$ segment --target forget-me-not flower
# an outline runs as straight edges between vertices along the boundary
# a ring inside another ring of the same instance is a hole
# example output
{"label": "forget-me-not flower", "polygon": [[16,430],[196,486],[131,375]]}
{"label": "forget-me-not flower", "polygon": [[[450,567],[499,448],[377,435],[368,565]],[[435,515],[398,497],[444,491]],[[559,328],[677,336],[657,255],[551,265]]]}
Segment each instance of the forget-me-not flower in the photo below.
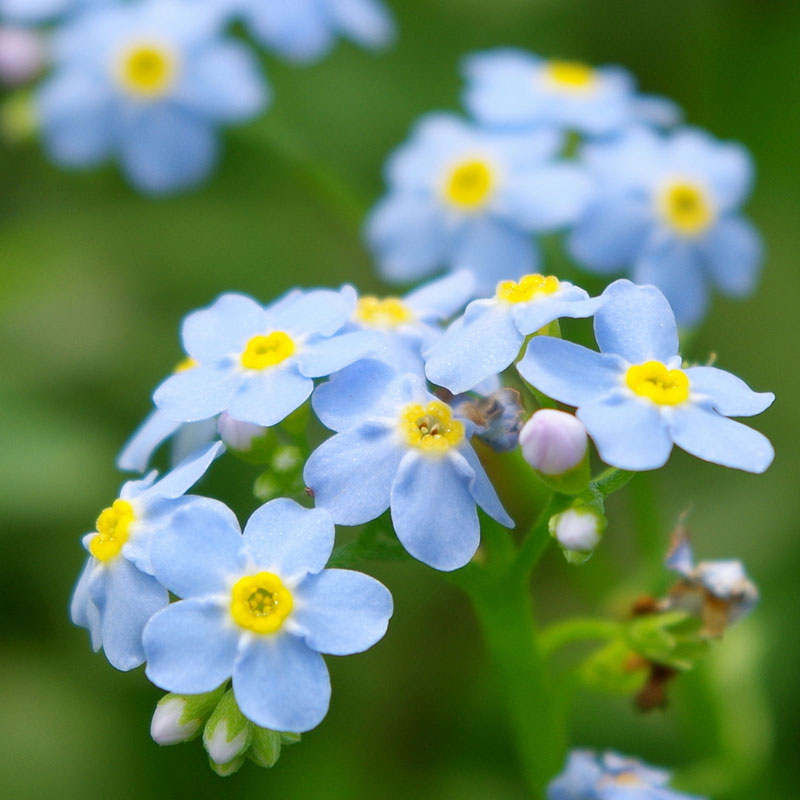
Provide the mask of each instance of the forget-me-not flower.
{"label": "forget-me-not flower", "polygon": [[36,98],[36,107],[45,147],[52,160],[66,167],[86,168],[117,158],[130,182],[144,193],[161,194],[192,187],[206,178],[218,160],[219,142],[217,126],[249,119],[265,107],[269,94],[256,59],[244,44],[219,35],[219,12],[213,3],[199,3],[188,0],[147,0],[141,3],[108,7],[80,17],[57,34],[53,55],[54,73],[41,85]]}
{"label": "forget-me-not flower", "polygon": [[635,81],[629,72],[619,67],[608,66],[596,68],[577,61],[546,60],[527,52],[511,48],[500,49],[473,54],[465,59],[464,68],[467,84],[464,94],[464,102],[469,111],[482,123],[496,127],[525,128],[546,125],[577,131],[592,136],[604,136],[620,132],[624,127],[637,121],[648,121],[660,125],[673,124],[681,115],[676,106],[664,98],[637,95]]}
{"label": "forget-me-not flower", "polygon": [[411,555],[436,569],[450,571],[464,566],[476,552],[481,537],[476,505],[503,525],[513,527],[469,441],[473,429],[470,422],[455,418],[450,407],[425,391],[424,384],[416,375],[395,376],[380,362],[365,360],[348,368],[346,381],[337,377],[317,389],[311,403],[321,422],[338,433],[321,444],[311,455],[304,469],[304,480],[314,494],[316,505],[329,511],[337,524],[358,525],[378,517],[389,507],[397,537]]}
{"label": "forget-me-not flower", "polygon": [[589,749],[575,749],[570,752],[564,771],[550,783],[547,790],[547,800],[703,800],[702,798],[673,790],[668,785],[671,775],[669,771],[649,766],[639,760],[610,751],[599,754]]}
{"label": "forget-me-not flower", "polygon": [[538,253],[531,234],[556,230],[570,224],[580,213],[589,191],[589,182],[579,166],[556,160],[562,137],[554,128],[525,132],[498,132],[481,129],[451,114],[437,113],[425,116],[413,130],[410,140],[392,154],[385,169],[389,192],[372,211],[367,223],[366,236],[383,276],[391,282],[412,282],[443,267],[470,270],[476,274],[476,293],[491,293],[498,281],[532,272],[538,264]]}
{"label": "forget-me-not flower", "polygon": [[361,45],[375,49],[389,44],[394,37],[394,22],[388,10],[380,0],[219,0],[233,16],[241,18],[255,39],[281,56],[292,61],[307,62],[322,58],[332,48],[338,36],[343,36]]}
{"label": "forget-me-not flower", "polygon": [[347,655],[368,649],[384,635],[393,608],[390,592],[376,580],[356,571],[324,568],[334,545],[334,525],[327,512],[317,509],[306,509],[285,497],[267,503],[252,514],[242,534],[235,516],[224,504],[213,500],[175,515],[169,530],[153,542],[152,557],[155,575],[171,592],[183,599],[159,612],[150,620],[143,635],[148,677],[162,689],[182,694],[197,694],[211,691],[232,676],[234,696],[243,714],[257,725],[274,730],[304,732],[318,725],[328,709],[331,684],[322,654]]}
{"label": "forget-me-not flower", "polygon": [[457,394],[470,390],[487,377],[500,373],[516,359],[526,338],[560,317],[580,318],[592,316],[602,302],[601,298],[590,298],[583,289],[549,275],[530,274],[525,276],[518,282],[508,280],[499,282],[494,298],[472,301],[462,317],[451,325],[444,337],[430,348],[426,356],[426,373],[429,380]]}
{"label": "forget-me-not flower", "polygon": [[736,143],[717,141],[702,131],[684,128],[668,136],[637,127],[615,141],[587,145],[583,160],[596,180],[596,190],[570,234],[567,245],[572,256],[589,270],[608,275],[626,270],[636,283],[657,285],[670,301],[680,325],[694,325],[706,311],[708,289],[711,284],[726,294],[739,297],[752,293],[762,261],[762,245],[757,231],[739,210],[751,190],[753,167],[748,151]]}
{"label": "forget-me-not flower", "polygon": [[195,365],[169,376],[155,391],[153,400],[166,417],[183,422],[203,421],[226,410],[233,419],[265,426],[275,425],[304,403],[314,388],[313,378],[329,375],[360,359],[376,346],[376,337],[371,332],[359,331],[335,335],[350,319],[357,300],[351,286],[338,291],[328,290],[291,291],[265,308],[247,295],[223,294],[210,307],[188,314],[182,325],[182,344]]}
{"label": "forget-me-not flower", "polygon": [[594,316],[594,330],[600,353],[568,341],[545,336],[534,336],[517,368],[524,379],[550,397],[577,408],[577,414],[597,446],[601,458],[610,465],[627,470],[648,470],[664,466],[674,444],[706,461],[761,474],[771,463],[775,453],[769,441],[760,433],[727,417],[756,415],[772,405],[773,393],[756,393],[733,374],[710,366],[682,367],[675,318],[663,294],[654,286],[639,287],[624,279],[611,283],[602,296],[605,301]]}
{"label": "forget-me-not flower", "polygon": [[103,649],[110,663],[121,671],[133,669],[145,661],[140,636],[148,619],[168,602],[167,591],[152,574],[150,548],[153,540],[163,533],[177,509],[202,501],[199,497],[180,497],[202,477],[222,448],[220,442],[200,449],[157,482],[155,472],[143,480],[131,481],[124,484],[117,499],[98,516],[95,531],[86,535],[82,542],[90,555],[75,589],[71,603],[71,618],[74,623],[89,630],[94,650]]}
{"label": "forget-me-not flower", "polygon": [[0,0],[0,19],[6,19],[21,24],[29,25],[47,22],[70,13],[80,12],[94,7],[113,2],[113,0]]}

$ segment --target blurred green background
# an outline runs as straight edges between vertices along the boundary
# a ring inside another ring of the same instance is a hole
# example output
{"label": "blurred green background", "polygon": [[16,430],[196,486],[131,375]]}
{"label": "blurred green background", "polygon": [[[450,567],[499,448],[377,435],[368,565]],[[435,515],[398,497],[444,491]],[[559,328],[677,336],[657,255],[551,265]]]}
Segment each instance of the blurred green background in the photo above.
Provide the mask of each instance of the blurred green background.
{"label": "blurred green background", "polygon": [[[514,43],[549,56],[625,65],[637,75],[644,90],[676,98],[691,122],[749,145],[758,164],[758,184],[749,210],[768,242],[768,263],[758,295],[743,304],[718,300],[690,352],[699,359],[718,352],[720,365],[779,395],[775,406],[754,423],[775,442],[778,455],[767,476],[752,476],[707,465],[677,452],[656,479],[664,538],[679,513],[688,507],[699,557],[741,557],[764,593],[753,617],[732,630],[699,672],[677,681],[668,709],[644,716],[633,711],[629,698],[578,694],[570,725],[573,744],[613,747],[683,771],[683,786],[728,800],[769,800],[797,796],[798,646],[798,473],[795,453],[800,437],[797,307],[800,241],[800,106],[796,98],[800,59],[800,4],[791,0],[394,0],[401,34],[393,51],[373,56],[344,43],[327,60],[306,69],[267,60],[277,100],[264,118],[227,134],[225,161],[209,184],[190,195],[154,201],[133,194],[113,168],[88,174],[63,172],[46,163],[35,143],[5,148],[0,157],[0,349],[2,608],[0,792],[4,798],[148,798],[244,796],[295,798],[525,798],[499,699],[470,609],[459,593],[421,565],[367,565],[395,594],[396,614],[386,639],[363,656],[329,660],[335,689],[328,719],[267,772],[249,765],[225,781],[208,771],[200,744],[161,749],[148,738],[149,719],[159,694],[138,671],[122,675],[89,650],[86,632],[69,625],[68,598],[84,557],[78,539],[115,495],[122,478],[113,468],[114,455],[147,410],[149,391],[180,357],[177,328],[180,316],[226,290],[244,290],[266,301],[292,285],[356,283],[363,289],[379,288],[358,234],[358,217],[379,194],[382,160],[421,112],[458,106],[458,57],[474,49]],[[661,588],[663,573],[642,568],[628,498],[613,501],[611,524],[601,554],[578,570],[551,551],[538,573],[535,594],[540,616],[548,619],[571,613],[621,613],[637,594]],[[296,156],[317,160],[352,188],[344,194],[297,167]]]}

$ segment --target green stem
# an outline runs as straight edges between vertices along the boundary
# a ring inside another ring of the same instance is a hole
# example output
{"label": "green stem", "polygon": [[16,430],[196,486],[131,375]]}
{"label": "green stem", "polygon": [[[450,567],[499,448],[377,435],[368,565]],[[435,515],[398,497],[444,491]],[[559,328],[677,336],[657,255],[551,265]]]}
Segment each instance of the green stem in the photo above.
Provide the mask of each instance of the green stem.
{"label": "green stem", "polygon": [[549,501],[542,511],[518,550],[512,568],[514,574],[519,578],[526,580],[540,560],[550,540],[549,527],[550,518],[555,514],[565,509],[573,501],[572,497],[556,493],[552,495]]}
{"label": "green stem", "polygon": [[588,618],[573,618],[554,623],[542,631],[539,638],[539,645],[542,652],[547,657],[562,647],[573,642],[595,639],[614,639],[622,633],[622,625],[618,622],[612,620]]}
{"label": "green stem", "polygon": [[629,489],[629,496],[631,500],[634,522],[636,539],[642,556],[644,567],[649,575],[658,575],[667,544],[663,537],[661,522],[658,510],[657,494],[653,476],[648,473],[639,473],[636,480]]}

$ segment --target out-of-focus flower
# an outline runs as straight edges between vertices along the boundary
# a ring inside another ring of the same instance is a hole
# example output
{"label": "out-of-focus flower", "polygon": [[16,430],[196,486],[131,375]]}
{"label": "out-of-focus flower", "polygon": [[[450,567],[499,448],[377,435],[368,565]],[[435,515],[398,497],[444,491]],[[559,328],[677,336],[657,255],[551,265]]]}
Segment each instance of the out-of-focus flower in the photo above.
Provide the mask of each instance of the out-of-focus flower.
{"label": "out-of-focus flower", "polygon": [[[155,575],[172,592],[182,599],[153,616],[142,633],[149,679],[168,691],[190,694],[210,691],[232,676],[234,698],[245,717],[260,726],[281,731],[306,731],[318,725],[328,709],[331,684],[322,654],[344,655],[365,651],[383,636],[393,609],[390,592],[376,580],[359,572],[325,568],[334,544],[334,524],[325,510],[303,508],[285,497],[265,504],[251,516],[242,534],[233,512],[214,499],[176,514],[168,530],[153,541],[152,558]],[[221,757],[215,748],[213,758]]]}
{"label": "out-of-focus flower", "polygon": [[8,20],[16,23],[29,25],[47,22],[70,13],[81,12],[101,5],[108,4],[115,0],[0,0],[0,19]]}
{"label": "out-of-focus flower", "polygon": [[381,376],[370,361],[350,367],[347,384],[337,380],[317,388],[312,404],[323,425],[340,432],[321,444],[310,456],[304,471],[304,480],[313,493],[318,506],[329,511],[337,524],[358,525],[380,516],[388,507],[399,540],[411,555],[436,569],[448,571],[462,567],[472,558],[481,540],[476,505],[502,524],[512,528],[513,522],[506,514],[469,440],[473,426],[453,416],[451,408],[428,393],[419,377],[408,375],[392,379],[391,375]]}
{"label": "out-of-focus flower", "polygon": [[169,524],[176,511],[188,505],[205,502],[200,498],[181,497],[204,473],[222,449],[221,442],[205,447],[155,483],[155,472],[143,480],[124,483],[118,499],[98,517],[96,530],[83,538],[83,545],[90,554],[74,592],[71,604],[71,618],[74,623],[89,630],[94,650],[103,649],[110,663],[121,671],[133,669],[144,661],[141,634],[147,620],[168,602],[167,590],[153,576],[150,558],[150,544]]}
{"label": "out-of-focus flower", "polygon": [[472,270],[476,279],[476,292],[490,294],[499,280],[518,277],[537,268],[539,257],[530,234],[561,229],[573,221],[582,210],[590,185],[580,166],[555,160],[562,138],[555,129],[501,133],[483,130],[451,114],[435,113],[424,116],[412,132],[410,140],[391,155],[385,170],[389,192],[372,211],[366,226],[367,239],[378,260],[380,273],[391,282],[411,282],[442,268]]}
{"label": "out-of-focus flower", "polygon": [[756,228],[739,212],[751,189],[753,168],[750,156],[740,144],[717,141],[702,131],[687,128],[667,136],[640,127],[610,142],[587,145],[583,160],[596,179],[596,192],[569,236],[568,247],[573,257],[589,270],[607,275],[627,270],[636,283],[658,285],[669,301],[680,325],[692,325],[703,319],[710,284],[727,294],[739,297],[752,293],[762,261],[762,244]]}
{"label": "out-of-focus flower", "polygon": [[43,67],[45,62],[44,46],[41,35],[35,31],[19,27],[1,26],[0,31],[0,85],[13,86],[24,84],[34,78]]}
{"label": "out-of-focus flower", "polygon": [[478,120],[488,125],[511,128],[552,125],[594,136],[613,134],[638,120],[666,126],[679,120],[680,111],[672,102],[662,98],[637,95],[634,78],[625,69],[608,66],[595,68],[580,62],[559,60],[545,60],[522,50],[506,48],[471,55],[463,62],[467,84],[464,97],[465,105]]}
{"label": "out-of-focus flower", "polygon": [[471,421],[474,426],[474,435],[496,452],[507,452],[514,449],[518,444],[523,421],[524,412],[519,391],[511,388],[500,388],[490,393],[474,397],[468,394],[457,396],[450,403],[455,414]]}
{"label": "out-of-focus flower", "polygon": [[55,162],[65,167],[86,168],[117,158],[130,182],[144,193],[161,194],[186,189],[202,182],[217,164],[219,147],[218,126],[247,120],[264,108],[270,96],[256,59],[244,44],[219,36],[219,12],[213,3],[198,3],[187,0],[149,0],[136,4],[116,6],[81,15],[57,34],[53,50],[54,71],[37,92],[37,110],[45,149]]}
{"label": "out-of-focus flower", "polygon": [[517,368],[524,379],[551,398],[578,408],[576,413],[594,441],[603,460],[614,467],[636,471],[654,469],[665,465],[674,443],[691,454],[711,462],[751,472],[762,473],[772,462],[775,453],[769,441],[760,433],[727,417],[756,415],[770,406],[774,399],[773,393],[757,393],[732,374],[709,366],[682,368],[675,317],[663,294],[653,286],[639,287],[624,279],[611,284],[602,295],[605,301],[594,317],[594,330],[600,353],[559,338],[534,336]]}
{"label": "out-of-focus flower", "polygon": [[494,298],[470,302],[463,316],[452,324],[443,338],[427,352],[425,369],[428,380],[457,394],[472,389],[483,380],[504,370],[516,359],[526,338],[560,317],[580,318],[592,316],[602,303],[602,298],[592,298],[581,288],[550,275],[528,274],[517,282],[509,280],[498,282]]}

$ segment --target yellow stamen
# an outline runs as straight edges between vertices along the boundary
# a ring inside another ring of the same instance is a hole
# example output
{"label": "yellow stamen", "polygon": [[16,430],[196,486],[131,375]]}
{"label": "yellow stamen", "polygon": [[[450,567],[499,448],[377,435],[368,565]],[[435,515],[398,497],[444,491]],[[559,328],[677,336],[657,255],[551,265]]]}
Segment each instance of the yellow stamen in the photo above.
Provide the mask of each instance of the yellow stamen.
{"label": "yellow stamen", "polygon": [[626,373],[626,383],[637,395],[647,398],[659,405],[677,405],[686,401],[689,395],[689,379],[685,372],[679,369],[668,370],[664,364],[658,361],[649,361],[639,365],[631,366]]}
{"label": "yellow stamen", "polygon": [[587,65],[580,62],[561,60],[551,60],[545,69],[545,76],[549,83],[559,89],[574,92],[584,92],[593,88],[597,80],[596,72]]}
{"label": "yellow stamen", "polygon": [[103,510],[99,516],[96,523],[97,533],[90,542],[89,547],[90,553],[101,561],[106,562],[116,557],[129,537],[129,527],[134,519],[134,513],[131,504],[118,498],[110,507]]}
{"label": "yellow stamen", "polygon": [[496,299],[511,303],[527,302],[539,296],[546,296],[555,293],[559,288],[560,282],[554,275],[544,276],[540,274],[529,274],[522,277],[519,282],[508,280],[498,283],[496,291]]}
{"label": "yellow stamen", "polygon": [[426,406],[418,404],[409,404],[401,411],[400,427],[407,444],[431,454],[443,454],[462,440],[464,436],[464,424],[458,420],[453,419],[450,407],[439,401],[433,401]]}
{"label": "yellow stamen", "polygon": [[364,296],[358,300],[354,316],[356,320],[368,326],[379,328],[392,328],[413,320],[414,314],[399,298],[389,297],[382,299],[372,296]]}
{"label": "yellow stamen", "polygon": [[668,185],[660,192],[657,202],[661,215],[670,226],[679,233],[686,236],[695,236],[704,232],[712,223],[714,216],[713,210],[706,191],[698,185],[685,181],[677,181]]}
{"label": "yellow stamen", "polygon": [[242,577],[232,588],[231,613],[235,621],[242,627],[261,634],[272,633],[279,629],[294,607],[292,595],[278,576],[268,572],[263,572],[256,575]]}
{"label": "yellow stamen", "polygon": [[178,66],[176,55],[171,49],[159,43],[145,42],[128,46],[120,55],[117,65],[117,76],[122,87],[130,93],[143,98],[154,99],[162,96],[167,93],[174,83],[177,76]]}
{"label": "yellow stamen", "polygon": [[174,368],[173,372],[176,373],[184,372],[197,366],[198,362],[194,359],[190,357],[186,357],[177,364]]}
{"label": "yellow stamen", "polygon": [[494,188],[495,179],[492,169],[486,161],[478,159],[471,159],[459,163],[450,170],[445,181],[444,193],[447,201],[452,205],[461,210],[477,210],[486,204]]}
{"label": "yellow stamen", "polygon": [[274,366],[284,361],[293,355],[296,349],[293,339],[283,331],[275,331],[267,335],[259,335],[251,338],[248,342],[245,349],[241,355],[241,362],[243,366],[249,369],[259,370]]}

